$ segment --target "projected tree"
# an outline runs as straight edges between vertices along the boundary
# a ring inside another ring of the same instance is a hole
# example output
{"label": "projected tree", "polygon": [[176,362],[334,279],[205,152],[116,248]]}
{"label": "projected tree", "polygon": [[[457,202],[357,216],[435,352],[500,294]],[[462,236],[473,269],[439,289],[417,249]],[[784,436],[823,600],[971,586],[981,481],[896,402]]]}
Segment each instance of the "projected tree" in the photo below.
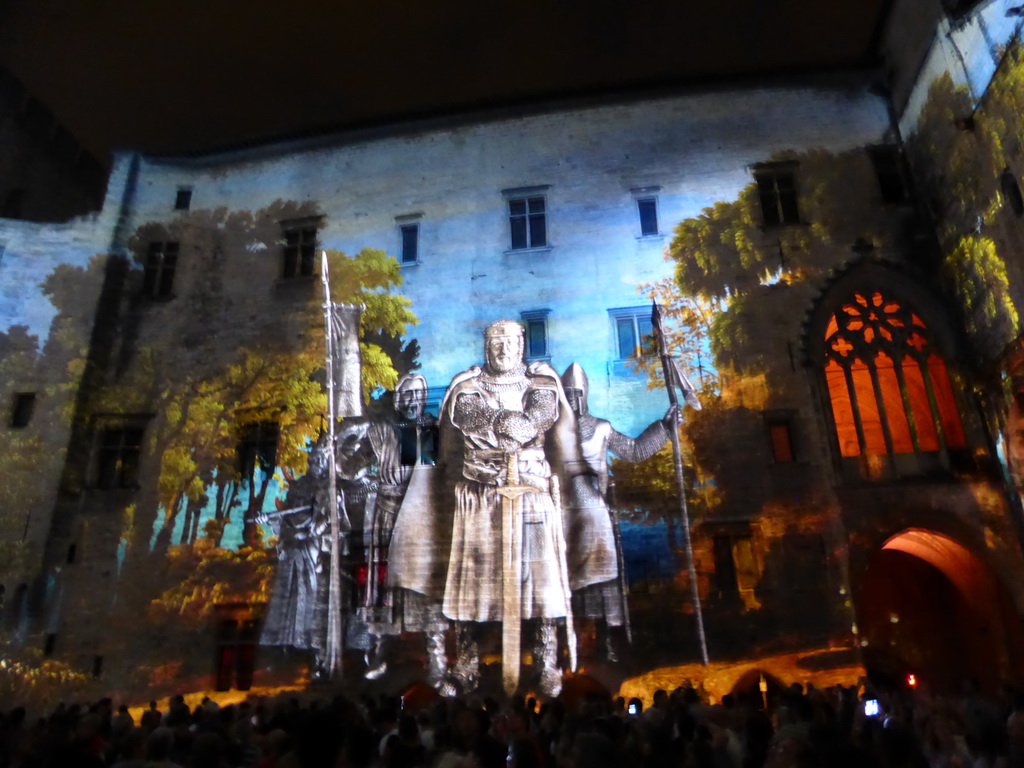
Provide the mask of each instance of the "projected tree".
{"label": "projected tree", "polygon": [[[144,631],[168,638],[201,628],[216,604],[265,601],[275,553],[265,543],[255,519],[306,469],[308,447],[324,427],[327,410],[324,376],[325,349],[322,290],[317,276],[281,280],[282,221],[318,216],[311,205],[280,202],[260,211],[191,211],[168,223],[139,226],[130,244],[139,268],[130,268],[117,287],[115,313],[100,320],[118,332],[105,351],[100,381],[85,393],[82,420],[115,418],[120,414],[146,414],[137,487],[130,496],[93,492],[89,498],[105,508],[105,519],[121,520],[120,528],[97,529],[92,547],[117,559],[119,574],[114,602],[117,615]],[[359,329],[362,364],[358,386],[363,393],[394,386],[400,370],[415,364],[416,342],[402,343],[401,338],[416,319],[408,300],[395,291],[401,283],[400,265],[382,251],[367,248],[352,256],[328,250],[334,301],[363,305]],[[171,274],[166,295],[152,296],[153,252],[163,255],[162,269]],[[95,460],[78,471],[85,486],[95,483]],[[148,615],[153,623],[138,625],[140,612]],[[177,648],[191,647],[179,637]],[[140,675],[152,667],[142,662]]]}
{"label": "projected tree", "polygon": [[[821,516],[827,507],[807,473],[785,499],[777,494],[771,468],[775,460],[792,461],[792,443],[776,447],[780,457],[773,458],[766,413],[798,413],[811,395],[802,366],[801,333],[805,315],[831,277],[857,261],[879,257],[897,261],[905,257],[908,207],[883,207],[875,167],[867,150],[860,148],[838,153],[816,150],[783,152],[755,168],[752,181],[732,201],[720,201],[678,224],[667,254],[675,262],[675,279],[644,287],[663,306],[670,352],[679,358],[700,391],[703,411],[687,410],[682,428],[688,503],[695,539],[698,584],[702,597],[720,593],[726,571],[736,575],[728,585],[747,612],[768,607],[777,618],[786,607],[764,599],[781,585],[793,583],[790,550],[797,545],[798,531],[828,526]],[[663,451],[635,467],[613,461],[617,507],[633,520],[677,525],[677,506],[663,501],[676,496],[669,451]],[[709,602],[715,632],[740,635],[750,631],[734,603]],[[645,354],[636,364],[648,374],[651,386],[662,387],[657,357]],[[719,519],[750,521],[746,533],[712,532]],[[835,608],[818,595],[822,607],[814,615],[827,618]],[[777,634],[761,645],[784,644],[786,639]],[[685,570],[680,566],[677,587],[685,581]],[[808,546],[811,560],[821,550]],[[792,626],[802,626],[800,617],[793,616]],[[686,565],[678,547],[678,566]]]}
{"label": "projected tree", "polygon": [[940,77],[932,85],[908,146],[924,200],[928,203],[938,229],[944,279],[960,305],[976,363],[996,358],[1019,331],[1018,306],[1023,278],[1018,267],[1011,269],[1001,254],[1012,248],[1013,232],[1006,227],[1008,216],[1024,213],[1019,184],[1008,167],[1024,136],[1020,117],[1024,101],[1024,63],[1019,45],[1014,43],[993,78],[982,106],[975,112],[965,87],[955,87],[948,73]]}

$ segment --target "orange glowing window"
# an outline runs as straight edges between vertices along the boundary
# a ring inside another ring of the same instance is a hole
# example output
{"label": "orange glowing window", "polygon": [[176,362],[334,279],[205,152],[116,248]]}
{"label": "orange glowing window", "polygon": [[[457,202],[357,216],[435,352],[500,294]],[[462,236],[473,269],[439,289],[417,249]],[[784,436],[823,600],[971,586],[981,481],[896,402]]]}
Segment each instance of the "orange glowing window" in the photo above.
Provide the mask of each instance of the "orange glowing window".
{"label": "orange glowing window", "polygon": [[932,346],[928,327],[918,315],[880,291],[855,293],[830,318],[825,331],[825,353],[824,370],[840,452],[843,457],[937,451],[943,448],[963,448],[966,443],[953,389],[945,363]]}
{"label": "orange glowing window", "polygon": [[788,463],[794,461],[791,427],[789,421],[773,420],[768,423],[769,434],[773,458],[776,463]]}

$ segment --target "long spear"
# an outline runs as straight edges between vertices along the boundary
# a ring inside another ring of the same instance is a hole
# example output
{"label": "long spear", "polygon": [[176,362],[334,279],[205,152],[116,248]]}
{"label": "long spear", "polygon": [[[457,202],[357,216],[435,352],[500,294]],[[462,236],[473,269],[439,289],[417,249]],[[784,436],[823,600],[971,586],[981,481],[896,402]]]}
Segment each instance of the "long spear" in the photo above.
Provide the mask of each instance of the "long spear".
{"label": "long spear", "polygon": [[670,435],[673,451],[675,477],[678,491],[689,577],[703,664],[707,667],[709,660],[690,532],[690,526],[683,474],[683,467],[679,437],[679,429],[682,418],[675,387],[680,388],[684,396],[684,403],[700,410],[700,404],[692,385],[668,354],[659,306],[656,302],[652,302],[652,325],[657,336],[659,352],[666,388],[671,406],[673,406],[673,422]]}
{"label": "long spear", "polygon": [[330,290],[327,253],[323,251],[321,260],[322,266],[321,275],[324,292],[324,312],[326,331],[326,363],[328,398],[328,459],[329,491],[328,512],[330,523],[330,561],[327,638],[324,667],[329,679],[336,679],[342,674],[342,632],[340,570],[340,530],[337,501],[335,414],[333,347],[333,303]]}

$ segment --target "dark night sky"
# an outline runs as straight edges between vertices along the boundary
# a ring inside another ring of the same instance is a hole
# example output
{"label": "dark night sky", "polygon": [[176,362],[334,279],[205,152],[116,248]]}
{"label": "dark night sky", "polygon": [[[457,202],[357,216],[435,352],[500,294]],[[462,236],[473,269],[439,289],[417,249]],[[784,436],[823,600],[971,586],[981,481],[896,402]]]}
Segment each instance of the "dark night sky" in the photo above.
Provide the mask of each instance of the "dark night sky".
{"label": "dark night sky", "polygon": [[682,84],[855,66],[870,62],[874,37],[888,0],[733,0],[697,3],[692,0],[515,0],[376,0],[328,2],[233,0],[0,0],[0,60],[99,158],[112,148],[134,148],[163,152],[196,151],[242,141],[539,98],[618,89],[647,84]]}

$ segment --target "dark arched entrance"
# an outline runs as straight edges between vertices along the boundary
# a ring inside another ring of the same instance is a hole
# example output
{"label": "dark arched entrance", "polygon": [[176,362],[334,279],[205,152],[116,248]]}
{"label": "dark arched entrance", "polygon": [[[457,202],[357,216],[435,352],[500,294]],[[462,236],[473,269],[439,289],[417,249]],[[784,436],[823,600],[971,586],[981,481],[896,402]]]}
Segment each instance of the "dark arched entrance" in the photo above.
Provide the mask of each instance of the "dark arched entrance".
{"label": "dark arched entrance", "polygon": [[861,581],[857,599],[858,630],[868,675],[880,682],[899,683],[912,673],[933,692],[957,692],[965,679],[972,678],[983,688],[993,692],[1001,682],[1022,679],[1021,643],[1024,638],[1024,629],[1006,590],[990,567],[978,556],[948,536],[924,529],[908,529],[890,538],[873,557]]}
{"label": "dark arched entrance", "polygon": [[[771,705],[780,701],[787,688],[785,684],[773,675],[758,668],[754,668],[745,671],[736,681],[733,685],[730,693],[734,695],[742,693],[746,694],[754,700]],[[766,683],[766,691],[762,694],[760,687],[762,680]]]}

